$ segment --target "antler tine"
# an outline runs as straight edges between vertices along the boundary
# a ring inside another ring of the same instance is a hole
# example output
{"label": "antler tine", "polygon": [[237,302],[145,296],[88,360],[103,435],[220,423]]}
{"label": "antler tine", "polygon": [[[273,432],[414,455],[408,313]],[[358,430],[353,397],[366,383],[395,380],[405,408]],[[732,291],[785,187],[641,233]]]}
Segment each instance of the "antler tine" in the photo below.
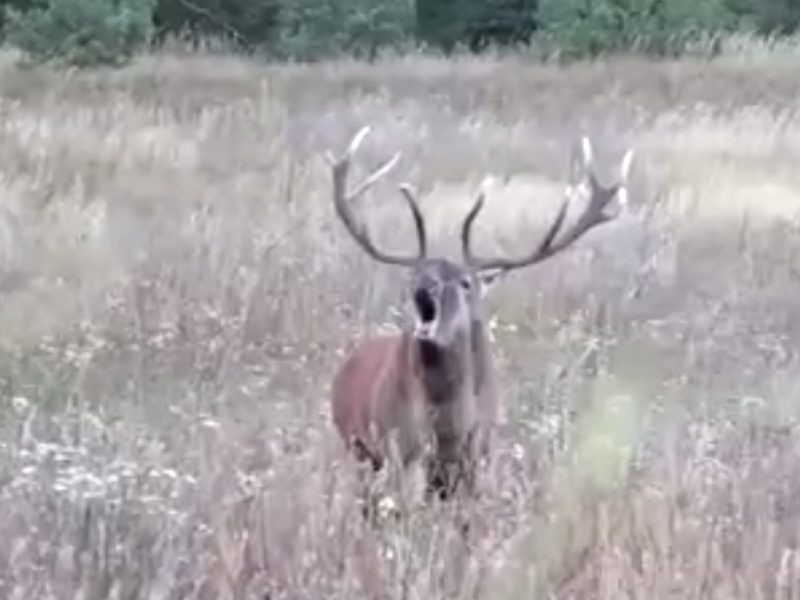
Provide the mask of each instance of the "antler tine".
{"label": "antler tine", "polygon": [[633,150],[627,150],[621,164],[619,182],[607,187],[599,183],[592,168],[593,156],[591,144],[588,138],[584,137],[581,141],[581,158],[585,181],[589,191],[589,200],[586,207],[572,226],[566,230],[560,240],[556,240],[565,220],[570,201],[569,195],[565,198],[555,219],[548,229],[543,239],[530,254],[516,259],[501,258],[493,259],[482,259],[474,257],[469,248],[470,228],[482,205],[484,199],[480,197],[468,215],[462,231],[462,242],[465,260],[475,268],[481,270],[511,270],[535,264],[561,252],[593,228],[614,219],[604,211],[614,197],[620,196],[621,205],[626,202],[626,191],[627,179],[633,157]]}
{"label": "antler tine", "polygon": [[634,155],[633,149],[628,149],[622,159],[620,169],[620,176],[619,180],[620,184],[620,188],[618,192],[619,204],[623,210],[627,208],[628,201],[627,186],[630,169],[633,161]]}
{"label": "antler tine", "polygon": [[461,234],[462,252],[464,260],[468,265],[477,264],[480,260],[473,255],[471,248],[471,237],[472,227],[478,215],[482,210],[486,196],[485,191],[482,186],[477,193],[472,207],[464,219],[462,226]]}
{"label": "antler tine", "polygon": [[365,226],[355,221],[350,205],[395,167],[400,158],[399,152],[372,173],[351,192],[347,192],[347,177],[351,159],[369,132],[369,126],[365,126],[356,133],[349,144],[347,149],[339,159],[334,158],[329,151],[326,155],[332,169],[334,206],[339,217],[355,241],[374,259],[382,263],[404,266],[413,266],[426,256],[426,233],[423,218],[414,194],[407,185],[401,186],[401,190],[412,213],[418,238],[419,250],[417,256],[400,256],[387,254],[376,247],[370,238]]}
{"label": "antler tine", "polygon": [[419,254],[420,258],[424,258],[427,254],[427,234],[423,216],[420,209],[416,192],[409,183],[404,183],[399,186],[400,191],[404,197],[412,215],[418,240]]}

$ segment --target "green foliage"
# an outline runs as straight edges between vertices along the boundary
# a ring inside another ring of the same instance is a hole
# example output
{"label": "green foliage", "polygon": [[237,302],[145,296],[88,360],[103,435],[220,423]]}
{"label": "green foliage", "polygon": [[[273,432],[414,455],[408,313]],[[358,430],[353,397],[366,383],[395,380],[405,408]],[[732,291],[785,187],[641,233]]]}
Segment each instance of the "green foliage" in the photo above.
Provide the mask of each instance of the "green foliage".
{"label": "green foliage", "polygon": [[467,44],[472,50],[479,50],[491,44],[506,44],[527,41],[535,28],[536,20],[537,0],[416,0],[417,35],[420,39],[433,46],[449,51],[459,44]]}
{"label": "green foliage", "polygon": [[457,0],[415,0],[417,34],[420,40],[449,52],[462,39],[466,28],[466,21],[463,15],[469,5],[473,5],[473,0],[468,0],[461,2]]}
{"label": "green foliage", "polygon": [[609,52],[634,51],[666,56],[678,55],[695,41],[736,29],[781,35],[796,32],[800,23],[800,0],[0,0],[0,27],[6,42],[17,46],[35,60],[53,60],[76,65],[121,64],[142,47],[171,35],[195,39],[222,37],[245,51],[257,51],[279,59],[307,61],[346,55],[370,59],[386,49],[400,50],[420,42],[447,52],[462,46],[478,52],[488,47],[529,43],[535,33],[537,44],[562,59],[590,57]]}
{"label": "green foliage", "polygon": [[760,32],[770,34],[791,34],[797,31],[800,26],[800,1],[796,0],[752,0],[750,10],[754,24]]}
{"label": "green foliage", "polygon": [[6,20],[6,12],[10,9],[15,9],[19,11],[26,11],[36,7],[40,7],[45,3],[40,0],[0,0],[0,32],[4,31]]}
{"label": "green foliage", "polygon": [[280,0],[158,0],[154,15],[154,19],[159,38],[169,34],[183,34],[192,37],[219,36],[229,39],[241,48],[251,49],[269,40],[273,34],[276,17],[281,4]]}
{"label": "green foliage", "polygon": [[270,52],[284,58],[302,60],[310,60],[340,55],[348,55],[363,58],[373,58],[383,49],[403,47],[413,35],[413,6],[405,0],[282,0],[276,23],[275,39],[270,48]]}
{"label": "green foliage", "polygon": [[541,0],[539,17],[548,42],[559,54],[567,58],[589,56],[595,56],[602,53],[624,50],[635,50],[662,55],[672,55],[681,53],[688,43],[712,32],[718,32],[730,29],[735,22],[732,14],[722,0]]}
{"label": "green foliage", "polygon": [[150,41],[153,29],[152,22],[153,0],[50,0],[42,5],[24,10],[6,6],[4,33],[7,41],[21,49],[31,58],[39,61],[50,60],[78,66],[105,64],[117,65],[123,63]]}
{"label": "green foliage", "polygon": [[529,41],[536,27],[538,0],[483,0],[471,4],[471,11],[467,14],[466,33],[470,48],[477,51],[492,44],[506,45]]}

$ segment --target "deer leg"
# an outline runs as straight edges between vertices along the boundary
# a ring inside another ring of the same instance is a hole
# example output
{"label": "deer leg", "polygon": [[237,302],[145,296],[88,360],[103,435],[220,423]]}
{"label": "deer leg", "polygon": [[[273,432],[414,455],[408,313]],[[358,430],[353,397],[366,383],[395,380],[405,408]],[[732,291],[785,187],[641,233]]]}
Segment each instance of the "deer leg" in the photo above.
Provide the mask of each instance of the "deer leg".
{"label": "deer leg", "polygon": [[368,522],[373,522],[376,510],[372,492],[372,486],[375,476],[384,466],[384,458],[376,451],[371,449],[367,443],[359,437],[353,436],[350,441],[350,448],[356,460],[358,476],[358,500],[361,505],[361,515]]}
{"label": "deer leg", "polygon": [[364,441],[359,438],[354,438],[352,441],[352,447],[357,460],[360,462],[368,462],[372,468],[373,472],[379,471],[383,466],[384,461],[382,456],[368,447]]}
{"label": "deer leg", "polygon": [[473,427],[466,436],[459,441],[449,440],[445,443],[441,440],[435,456],[431,458],[428,464],[428,498],[433,494],[437,494],[441,500],[447,500],[458,492],[463,492],[470,497],[475,497],[478,493],[477,479],[479,450],[477,430]]}
{"label": "deer leg", "polygon": [[444,459],[437,457],[433,457],[429,462],[426,469],[426,501],[430,501],[433,496],[437,496],[440,501],[450,500],[459,488],[464,476],[462,465],[460,459]]}

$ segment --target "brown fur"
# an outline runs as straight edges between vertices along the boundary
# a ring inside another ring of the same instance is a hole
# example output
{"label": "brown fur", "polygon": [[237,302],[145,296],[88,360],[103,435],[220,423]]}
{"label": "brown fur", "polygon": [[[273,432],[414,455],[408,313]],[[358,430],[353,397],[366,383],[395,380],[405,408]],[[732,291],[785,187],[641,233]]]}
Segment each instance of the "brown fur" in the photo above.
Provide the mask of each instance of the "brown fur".
{"label": "brown fur", "polygon": [[367,339],[350,353],[333,381],[333,420],[342,437],[360,458],[369,460],[376,471],[383,466],[389,453],[388,440],[396,439],[403,467],[423,457],[427,444],[433,444],[425,458],[429,491],[448,496],[462,478],[472,490],[475,484],[474,461],[487,456],[490,449],[491,431],[497,419],[498,407],[491,364],[483,324],[474,320],[471,338],[459,341],[460,346],[443,351],[436,364],[427,366],[421,358],[423,347],[409,332]]}

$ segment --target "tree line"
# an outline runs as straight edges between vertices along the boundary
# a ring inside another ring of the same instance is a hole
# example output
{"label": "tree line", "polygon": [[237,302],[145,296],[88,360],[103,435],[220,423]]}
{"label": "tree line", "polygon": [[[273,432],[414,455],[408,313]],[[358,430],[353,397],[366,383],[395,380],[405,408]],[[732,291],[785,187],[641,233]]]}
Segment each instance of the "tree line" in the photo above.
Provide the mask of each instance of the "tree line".
{"label": "tree line", "polygon": [[122,63],[137,52],[175,36],[191,41],[221,38],[238,50],[278,60],[314,60],[344,55],[371,59],[386,51],[401,51],[418,48],[448,53],[459,50],[480,52],[492,47],[535,46],[544,53],[567,59],[594,56],[609,52],[630,50],[662,55],[680,55],[692,42],[736,31],[746,31],[764,35],[790,35],[800,26],[800,0],[0,0],[0,31],[4,43],[19,48],[31,59],[59,61],[77,65]]}

